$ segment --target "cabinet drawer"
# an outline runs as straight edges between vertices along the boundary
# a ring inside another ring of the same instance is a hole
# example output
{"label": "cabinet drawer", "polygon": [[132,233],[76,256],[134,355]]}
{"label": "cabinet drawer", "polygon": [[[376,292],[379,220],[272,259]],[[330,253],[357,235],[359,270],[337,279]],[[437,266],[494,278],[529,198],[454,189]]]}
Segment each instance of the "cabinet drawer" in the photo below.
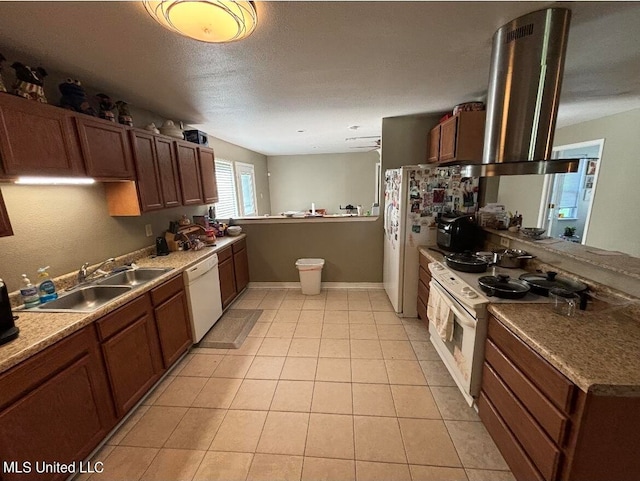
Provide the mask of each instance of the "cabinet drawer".
{"label": "cabinet drawer", "polygon": [[426,305],[427,305],[429,296],[429,288],[421,281],[419,281],[418,286],[418,298]]}
{"label": "cabinet drawer", "polygon": [[418,317],[423,320],[423,321],[428,322],[427,315],[427,308],[425,303],[423,303],[422,299],[418,297],[417,302],[417,307]]}
{"label": "cabinet drawer", "polygon": [[507,462],[513,474],[517,480],[538,481],[544,481],[544,479],[518,443],[497,412],[495,408],[482,391],[478,399],[479,416]]}
{"label": "cabinet drawer", "polygon": [[181,291],[184,290],[184,284],[182,275],[179,275],[157,287],[151,290],[151,297],[153,306],[157,306],[172,296]]}
{"label": "cabinet drawer", "polygon": [[483,367],[482,390],[495,407],[510,430],[546,480],[550,481],[555,478],[560,460],[561,452],[547,436],[534,419],[495,373],[486,362]]}
{"label": "cabinet drawer", "polygon": [[423,283],[428,287],[431,280],[431,277],[428,271],[426,270],[421,266],[419,269],[419,280]]}
{"label": "cabinet drawer", "polygon": [[500,377],[546,432],[558,445],[562,445],[568,424],[568,418],[560,412],[510,360],[505,357],[491,341],[487,340],[485,348],[485,358],[499,377]]}
{"label": "cabinet drawer", "polygon": [[230,246],[221,250],[217,252],[219,264],[220,263],[224,262],[223,261],[232,257],[232,247]]}
{"label": "cabinet drawer", "polygon": [[94,345],[97,346],[93,329],[89,326],[58,342],[0,375],[0,409],[15,401],[28,392],[38,387],[43,380],[53,377],[59,371],[76,360]]}
{"label": "cabinet drawer", "polygon": [[100,340],[103,341],[130,325],[151,310],[151,305],[148,295],[144,294],[138,298],[128,303],[100,319],[95,323]]}
{"label": "cabinet drawer", "polygon": [[525,372],[529,378],[558,408],[567,414],[571,412],[572,402],[575,387],[573,383],[569,380],[539,355],[527,346],[495,318],[495,317],[489,316],[488,336],[512,363]]}
{"label": "cabinet drawer", "polygon": [[428,264],[432,261],[429,258],[422,254],[420,254],[419,259],[419,263],[420,267],[424,269],[428,276],[429,274]]}
{"label": "cabinet drawer", "polygon": [[234,254],[240,251],[241,250],[246,248],[246,239],[244,238],[232,244],[232,251]]}

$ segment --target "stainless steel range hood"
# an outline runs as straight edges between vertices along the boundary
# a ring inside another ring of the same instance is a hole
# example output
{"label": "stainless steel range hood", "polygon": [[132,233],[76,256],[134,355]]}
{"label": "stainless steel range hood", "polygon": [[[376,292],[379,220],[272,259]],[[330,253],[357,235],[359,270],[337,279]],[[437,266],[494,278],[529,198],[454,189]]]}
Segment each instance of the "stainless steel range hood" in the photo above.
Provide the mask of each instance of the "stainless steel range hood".
{"label": "stainless steel range hood", "polygon": [[551,160],[554,135],[571,14],[570,10],[562,8],[550,8],[530,13],[516,19],[503,26],[494,34],[487,103],[487,115],[482,164],[463,166],[463,175],[474,176],[486,176],[564,173],[577,171],[579,159]]}

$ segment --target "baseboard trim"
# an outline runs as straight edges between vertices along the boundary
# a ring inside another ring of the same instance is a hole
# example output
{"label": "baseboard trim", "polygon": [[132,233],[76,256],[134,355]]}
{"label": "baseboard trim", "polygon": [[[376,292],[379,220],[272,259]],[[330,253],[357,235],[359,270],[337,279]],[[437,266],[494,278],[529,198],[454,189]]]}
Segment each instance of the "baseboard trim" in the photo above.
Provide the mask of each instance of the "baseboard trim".
{"label": "baseboard trim", "polygon": [[[383,289],[383,283],[357,282],[352,283],[346,282],[322,282],[321,287],[324,289]],[[250,288],[273,289],[300,289],[301,287],[300,282],[250,282],[248,286]]]}

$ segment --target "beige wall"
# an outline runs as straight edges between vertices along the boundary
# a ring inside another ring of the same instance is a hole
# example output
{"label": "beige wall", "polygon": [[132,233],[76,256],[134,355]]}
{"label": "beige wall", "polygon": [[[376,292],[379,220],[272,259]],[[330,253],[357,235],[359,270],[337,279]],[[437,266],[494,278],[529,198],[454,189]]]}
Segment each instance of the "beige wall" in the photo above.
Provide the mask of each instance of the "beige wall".
{"label": "beige wall", "polygon": [[428,133],[437,124],[441,115],[417,115],[409,116],[383,118],[382,123],[382,170],[397,168],[406,165],[412,165],[425,163],[427,159]]}
{"label": "beige wall", "polygon": [[[14,236],[0,238],[0,277],[4,278],[12,291],[20,288],[20,275],[24,273],[34,282],[36,277],[38,267],[51,266],[50,273],[53,277],[75,271],[85,262],[96,263],[109,257],[120,255],[154,244],[155,238],[167,229],[169,221],[178,219],[183,213],[189,216],[206,213],[206,206],[170,209],[137,217],[112,217],[108,214],[103,184],[87,186],[30,186],[3,184],[0,186],[14,231]],[[145,237],[145,224],[152,224],[153,237]]]}
{"label": "beige wall", "polygon": [[604,146],[597,183],[593,199],[591,219],[586,244],[605,249],[621,251],[640,258],[640,226],[638,210],[640,203],[640,136],[637,129],[640,124],[640,108],[627,112],[563,128],[556,131],[554,145],[563,145],[604,138]]}
{"label": "beige wall", "polygon": [[299,282],[299,275],[294,262],[299,258],[324,258],[325,262],[322,275],[322,282],[382,282],[382,217],[376,221],[324,223],[272,224],[241,224],[247,237],[250,276],[251,282]]}
{"label": "beige wall", "polygon": [[286,211],[297,211],[310,210],[312,201],[316,208],[324,208],[329,213],[345,213],[338,208],[351,204],[355,206],[359,204],[363,206],[365,212],[370,209],[374,200],[375,184],[375,164],[380,160],[377,151],[363,153],[303,155],[269,156],[267,160],[269,175],[269,189],[271,197],[271,214],[277,214]]}
{"label": "beige wall", "polygon": [[[640,150],[640,137],[637,131],[640,124],[640,108],[631,111],[562,128],[555,132],[554,145],[560,146],[604,138],[604,146],[597,183],[593,200],[591,217],[586,244],[598,248],[623,252],[640,258],[640,225],[636,206],[640,205],[640,189],[637,184],[640,177],[640,162],[637,157]],[[522,211],[525,225],[535,225],[542,191],[542,176],[514,176],[500,178],[499,202],[505,202],[509,209]]]}
{"label": "beige wall", "polygon": [[258,210],[259,215],[269,214],[271,211],[271,206],[269,184],[269,179],[267,175],[267,158],[264,154],[257,153],[231,143],[215,138],[210,137],[208,145],[214,149],[216,158],[218,158],[230,161],[235,161],[254,165],[254,172],[256,184],[256,194]]}
{"label": "beige wall", "polygon": [[525,175],[519,176],[501,176],[499,182],[499,189],[497,202],[505,205],[508,210],[514,214],[516,211],[523,216],[523,227],[537,227],[537,223],[544,179],[544,175]]}

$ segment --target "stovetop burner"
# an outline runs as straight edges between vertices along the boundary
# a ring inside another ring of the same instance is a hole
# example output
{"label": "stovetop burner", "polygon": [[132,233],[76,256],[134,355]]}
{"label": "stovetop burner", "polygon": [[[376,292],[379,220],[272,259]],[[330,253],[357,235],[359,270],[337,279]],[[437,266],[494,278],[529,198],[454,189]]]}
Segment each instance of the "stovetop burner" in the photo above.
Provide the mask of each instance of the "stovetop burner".
{"label": "stovetop burner", "polygon": [[471,273],[454,270],[439,262],[431,263],[440,266],[430,270],[433,276],[437,278],[442,285],[453,295],[459,299],[467,297],[470,289],[474,292],[478,294],[477,301],[483,300],[489,303],[548,303],[548,298],[529,292],[524,297],[517,299],[509,299],[492,296],[487,296],[481,289],[478,283],[478,279],[483,276],[487,276],[506,275],[513,279],[518,279],[521,274],[527,273],[527,271],[520,269],[510,269],[493,266],[488,268],[485,272],[479,273]]}

